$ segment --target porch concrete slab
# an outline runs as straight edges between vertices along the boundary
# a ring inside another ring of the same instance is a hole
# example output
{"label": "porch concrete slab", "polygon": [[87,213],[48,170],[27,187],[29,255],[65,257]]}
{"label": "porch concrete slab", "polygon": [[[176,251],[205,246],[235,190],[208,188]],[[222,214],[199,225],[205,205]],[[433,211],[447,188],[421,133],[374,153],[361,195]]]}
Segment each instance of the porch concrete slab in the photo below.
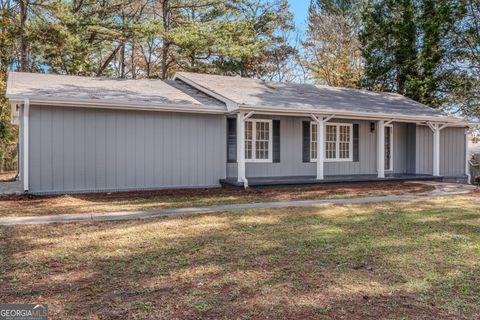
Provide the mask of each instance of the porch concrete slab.
{"label": "porch concrete slab", "polygon": [[[248,178],[248,185],[251,187],[272,186],[293,185],[305,185],[328,184],[351,183],[377,182],[400,181],[440,181],[444,178],[441,176],[436,176],[421,174],[386,174],[384,178],[379,178],[375,175],[328,175],[322,180],[317,180],[315,176],[299,176],[271,177]],[[236,178],[221,179],[220,182],[223,186],[228,186],[243,187],[243,182],[238,182]]]}
{"label": "porch concrete slab", "polygon": [[19,181],[16,181],[12,182],[0,182],[0,195],[8,195],[19,194],[23,193],[22,183]]}
{"label": "porch concrete slab", "polygon": [[412,195],[384,196],[340,199],[288,201],[223,205],[203,207],[196,207],[169,209],[150,211],[138,211],[84,214],[71,214],[19,217],[14,217],[0,218],[0,225],[7,226],[18,225],[41,224],[63,223],[74,222],[110,221],[128,220],[131,219],[142,219],[154,217],[190,215],[254,209],[268,209],[298,207],[321,207],[327,205],[332,205],[374,203],[406,201],[471,193],[479,188],[470,185],[449,183],[426,182],[433,185],[437,188],[432,192],[424,194]]}

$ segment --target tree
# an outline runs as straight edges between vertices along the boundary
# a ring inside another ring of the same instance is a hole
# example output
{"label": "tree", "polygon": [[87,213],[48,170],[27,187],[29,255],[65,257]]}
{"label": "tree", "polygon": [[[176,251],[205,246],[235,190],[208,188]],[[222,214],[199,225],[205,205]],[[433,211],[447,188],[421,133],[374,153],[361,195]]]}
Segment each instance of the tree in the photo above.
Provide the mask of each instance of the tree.
{"label": "tree", "polygon": [[360,43],[358,39],[358,11],[357,7],[350,3],[340,1],[340,4],[330,1],[324,1],[320,0],[315,3],[312,0],[309,10],[307,35],[306,40],[302,43],[304,50],[304,55],[301,62],[309,72],[309,76],[318,83],[333,86],[350,87],[355,88],[359,87],[362,74]]}
{"label": "tree", "polygon": [[448,0],[435,1],[431,0],[403,0],[399,1],[389,0],[381,0],[369,5],[363,13],[363,27],[360,37],[362,48],[362,53],[365,63],[365,73],[362,85],[369,89],[397,92],[423,103],[433,107],[439,107],[445,104],[451,80],[452,72],[449,68],[452,61],[452,31],[456,22],[463,13],[461,2]]}

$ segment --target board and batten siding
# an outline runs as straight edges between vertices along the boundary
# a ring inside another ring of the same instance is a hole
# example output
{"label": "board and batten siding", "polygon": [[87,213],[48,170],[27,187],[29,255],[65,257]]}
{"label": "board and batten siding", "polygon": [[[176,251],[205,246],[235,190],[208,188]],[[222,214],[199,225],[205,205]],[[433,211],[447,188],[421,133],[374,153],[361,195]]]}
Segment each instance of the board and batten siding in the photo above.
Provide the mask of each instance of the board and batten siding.
{"label": "board and batten siding", "polygon": [[226,121],[224,116],[182,113],[114,110],[82,108],[32,106],[30,110],[30,155],[29,159],[30,177],[29,191],[35,193],[131,190],[191,187],[210,187],[219,186],[219,179],[225,178],[226,150]]}
{"label": "board and batten siding", "polygon": [[[465,157],[466,155],[465,128],[451,128],[447,127],[440,131],[440,175],[447,177],[461,177],[465,175]],[[417,144],[416,148],[417,154],[416,161],[417,173],[422,174],[433,174],[433,133],[429,127],[418,125],[416,140]]]}
{"label": "board and batten siding", "polygon": [[[280,120],[280,163],[262,163],[246,162],[246,172],[247,178],[258,177],[291,176],[312,176],[316,174],[316,162],[302,162],[302,122],[311,119],[298,117],[274,117],[270,118]],[[359,162],[350,161],[328,162],[324,162],[324,169],[325,175],[357,175],[368,174],[372,175],[377,173],[376,163],[377,147],[377,131],[371,132],[370,127],[371,121],[359,120],[331,119],[331,123],[359,123]],[[409,146],[406,139],[407,129],[407,124],[399,123],[394,123],[394,173],[406,173],[408,169],[408,160],[412,157],[412,153],[408,152]],[[236,163],[227,163],[227,177],[237,177],[237,167]]]}

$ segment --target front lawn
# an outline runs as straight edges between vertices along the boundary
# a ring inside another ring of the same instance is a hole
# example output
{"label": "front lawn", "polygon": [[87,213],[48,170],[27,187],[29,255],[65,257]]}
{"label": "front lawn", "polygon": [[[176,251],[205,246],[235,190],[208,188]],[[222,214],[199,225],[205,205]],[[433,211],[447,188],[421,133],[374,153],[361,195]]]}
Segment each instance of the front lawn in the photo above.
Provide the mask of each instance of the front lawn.
{"label": "front lawn", "polygon": [[434,186],[415,183],[386,182],[384,183],[321,185],[306,187],[296,187],[252,189],[246,191],[230,189],[206,189],[168,190],[137,192],[103,193],[51,196],[0,196],[0,217],[6,217],[57,214],[130,211],[145,210],[156,210],[170,208],[227,204],[279,201],[338,198],[425,193],[433,190]]}
{"label": "front lawn", "polygon": [[477,194],[386,204],[328,206],[317,208],[262,210],[114,222],[0,227],[0,302],[5,303],[48,303],[52,319],[462,319],[480,319],[480,199]]}

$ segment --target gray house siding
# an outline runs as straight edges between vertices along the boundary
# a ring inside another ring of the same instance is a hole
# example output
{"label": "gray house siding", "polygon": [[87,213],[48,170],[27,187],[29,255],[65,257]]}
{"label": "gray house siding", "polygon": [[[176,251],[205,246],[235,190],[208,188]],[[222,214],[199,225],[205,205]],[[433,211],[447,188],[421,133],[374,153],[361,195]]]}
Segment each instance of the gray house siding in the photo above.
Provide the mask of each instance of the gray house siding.
{"label": "gray house siding", "polygon": [[[311,176],[316,174],[316,165],[314,162],[302,163],[302,121],[308,121],[311,119],[298,117],[272,117],[280,120],[280,150],[281,154],[280,159],[280,163],[258,163],[246,162],[246,178],[259,177],[288,176]],[[359,123],[359,162],[325,162],[324,169],[326,175],[343,175],[376,174],[376,170],[377,138],[376,131],[370,132],[370,121],[360,120],[355,120],[333,119],[329,122]],[[407,130],[407,124],[399,123],[394,123],[394,173],[407,173],[408,161],[412,156],[413,152],[407,152],[409,147],[406,140]],[[227,163],[227,177],[237,177],[237,167],[236,163]]]}
{"label": "gray house siding", "polygon": [[217,115],[111,110],[58,107],[40,107],[32,106],[30,112],[30,154],[29,158],[30,178],[29,192],[66,192],[149,189],[185,187],[210,187],[219,185],[219,180],[225,177],[226,152],[225,145],[225,116]]}
{"label": "gray house siding", "polygon": [[421,174],[433,174],[433,134],[430,128],[426,126],[417,125],[416,136],[416,173]]}
{"label": "gray house siding", "polygon": [[[440,131],[440,175],[447,177],[460,177],[465,175],[465,156],[466,152],[464,128],[448,128],[448,127]],[[416,140],[417,144],[416,148],[417,154],[416,159],[417,173],[426,174],[432,174],[433,170],[433,133],[429,127],[418,125],[417,128],[417,135]]]}
{"label": "gray house siding", "polygon": [[446,177],[460,177],[465,175],[466,149],[465,128],[449,128],[447,127],[441,131],[440,136],[440,174]]}

